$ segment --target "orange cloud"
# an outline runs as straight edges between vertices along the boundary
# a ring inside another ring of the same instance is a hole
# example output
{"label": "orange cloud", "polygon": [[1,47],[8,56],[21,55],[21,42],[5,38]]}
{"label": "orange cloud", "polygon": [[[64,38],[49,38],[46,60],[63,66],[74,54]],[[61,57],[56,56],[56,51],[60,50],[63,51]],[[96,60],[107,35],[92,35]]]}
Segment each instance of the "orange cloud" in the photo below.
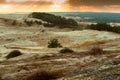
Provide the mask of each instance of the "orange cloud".
{"label": "orange cloud", "polygon": [[79,10],[84,12],[88,11],[91,12],[89,11],[95,12],[99,12],[101,11],[93,6],[80,6],[80,9]]}
{"label": "orange cloud", "polygon": [[104,6],[106,9],[107,10],[111,12],[116,12],[120,13],[120,5],[111,5],[107,6]]}
{"label": "orange cloud", "polygon": [[119,0],[0,0],[0,11],[3,12],[1,11],[6,12],[31,12],[35,11],[42,12],[59,12],[63,11],[61,12],[66,11],[64,12],[71,11],[82,11],[97,12],[106,12],[104,11],[111,12],[120,12],[120,4]]}
{"label": "orange cloud", "polygon": [[[68,11],[83,11],[98,12],[113,12],[111,11],[115,12],[113,11],[118,12],[120,11],[117,9],[120,9],[120,7],[117,6],[120,6],[120,4],[119,0],[66,0],[66,3],[65,1],[64,5]],[[111,10],[109,9],[112,8]]]}
{"label": "orange cloud", "polygon": [[67,0],[66,3],[72,6],[84,6],[82,5],[87,6],[97,6],[101,7],[107,5],[120,5],[120,4],[119,0]]}
{"label": "orange cloud", "polygon": [[48,11],[50,6],[53,5],[53,2],[49,1],[45,1],[41,0],[42,1],[35,0],[37,1],[33,0],[35,1],[31,0],[28,0],[30,1],[26,0],[22,1],[22,0],[20,2],[16,0],[17,1],[13,0],[8,0],[7,2],[2,0],[1,2],[0,0],[1,5],[0,3],[0,12],[29,12],[38,11],[45,12],[43,11]]}

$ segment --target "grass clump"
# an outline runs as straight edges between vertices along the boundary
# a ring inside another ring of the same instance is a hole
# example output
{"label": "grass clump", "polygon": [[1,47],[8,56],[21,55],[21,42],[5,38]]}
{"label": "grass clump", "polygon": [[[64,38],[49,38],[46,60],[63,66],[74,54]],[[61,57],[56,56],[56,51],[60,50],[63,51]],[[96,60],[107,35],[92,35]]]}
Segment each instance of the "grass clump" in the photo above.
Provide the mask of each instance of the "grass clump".
{"label": "grass clump", "polygon": [[53,39],[49,41],[48,44],[48,48],[53,48],[62,47],[62,46],[58,41],[58,39]]}
{"label": "grass clump", "polygon": [[18,50],[14,50],[10,52],[6,57],[8,59],[16,57],[22,55],[22,53]]}
{"label": "grass clump", "polygon": [[75,52],[73,50],[66,47],[62,49],[61,48],[60,53],[70,53]]}
{"label": "grass clump", "polygon": [[88,52],[92,55],[99,55],[104,53],[103,49],[99,47],[94,47]]}
{"label": "grass clump", "polygon": [[31,74],[27,76],[26,76],[24,80],[54,80],[60,77],[62,77],[62,72],[60,71],[51,71],[41,70],[43,71],[38,71]]}

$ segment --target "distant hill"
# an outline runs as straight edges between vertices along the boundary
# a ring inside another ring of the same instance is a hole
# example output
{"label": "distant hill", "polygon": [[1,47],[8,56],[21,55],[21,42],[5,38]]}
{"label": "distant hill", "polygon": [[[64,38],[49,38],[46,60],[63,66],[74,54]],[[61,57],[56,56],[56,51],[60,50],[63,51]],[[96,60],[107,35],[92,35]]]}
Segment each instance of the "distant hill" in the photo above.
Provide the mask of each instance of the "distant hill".
{"label": "distant hill", "polygon": [[104,13],[100,12],[102,13],[90,12],[52,12],[52,14],[61,15],[59,16],[73,17],[79,17],[80,20],[78,21],[85,22],[96,22],[99,23],[97,22],[102,23],[100,22],[105,23],[120,23],[120,13]]}
{"label": "distant hill", "polygon": [[5,21],[3,22],[7,23],[9,21],[9,25],[10,25],[14,26],[12,24],[16,23],[16,22],[20,21],[21,26],[22,25],[26,25],[25,24],[28,26],[37,25],[42,25],[46,27],[55,27],[56,26],[62,28],[73,28],[77,26],[78,26],[77,20],[76,22],[75,20],[71,18],[67,18],[65,17],[52,14],[48,13],[38,12],[32,12],[30,13],[16,13],[4,14],[0,14],[0,18],[2,19],[6,19],[5,20],[7,19],[7,22]]}
{"label": "distant hill", "polygon": [[68,27],[78,26],[77,22],[73,19],[69,18],[67,18],[56,15],[48,13],[34,12],[32,13],[27,17],[32,18],[40,19],[47,22],[47,26],[49,22],[49,25],[53,25],[62,27],[66,27],[70,26]]}

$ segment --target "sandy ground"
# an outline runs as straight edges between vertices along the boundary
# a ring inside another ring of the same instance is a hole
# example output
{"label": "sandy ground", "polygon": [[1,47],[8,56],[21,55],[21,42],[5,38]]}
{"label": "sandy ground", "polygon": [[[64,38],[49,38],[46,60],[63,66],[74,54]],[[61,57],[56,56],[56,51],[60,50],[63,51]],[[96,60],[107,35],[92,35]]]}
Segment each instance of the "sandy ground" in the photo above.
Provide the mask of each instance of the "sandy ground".
{"label": "sandy ground", "polygon": [[[54,38],[57,38],[64,47],[78,48],[79,50],[82,46],[83,49],[84,47],[87,48],[89,44],[89,46],[94,45],[99,45],[107,43],[107,45],[109,41],[113,41],[114,42],[114,40],[118,40],[116,41],[115,42],[117,46],[120,46],[118,43],[119,43],[120,35],[115,33],[100,31],[102,32],[98,31],[90,30],[74,31],[69,31],[65,32],[64,30],[60,30],[58,31],[54,29],[52,29],[50,30],[45,28],[41,26],[37,27],[8,27],[0,26],[0,41],[1,39],[0,45],[1,49],[0,51],[1,53],[5,53],[11,49],[27,49],[27,48],[32,50],[33,48],[33,51],[37,49],[41,49],[42,52],[42,49],[44,53],[44,49],[47,50],[45,49],[50,50],[47,47],[48,41]],[[45,32],[42,32],[42,30],[45,30]],[[111,47],[115,47],[113,46],[108,46]]]}
{"label": "sandy ground", "polygon": [[[118,34],[110,32],[101,31],[89,30],[73,31],[69,29],[48,28],[46,28],[42,26],[33,26],[29,27],[21,26],[5,26],[1,20],[0,21],[0,64],[0,77],[1,77],[6,80],[22,80],[21,78],[25,76],[26,75],[30,74],[39,69],[57,70],[61,70],[64,71],[64,76],[57,80],[115,80],[113,79],[118,80],[120,79],[120,68],[120,40],[120,34]],[[64,47],[68,47],[74,50],[75,51],[74,53],[60,54],[59,51],[62,48],[47,48],[48,42],[49,41],[54,38],[57,38],[62,45]],[[95,56],[89,54],[86,52],[94,46],[99,46],[103,48],[107,53],[103,55],[99,55]],[[11,50],[19,50],[24,54],[20,56],[13,58],[7,60],[5,57]],[[114,60],[115,61],[117,60],[118,64],[114,64]],[[113,76],[112,78],[109,76]]]}

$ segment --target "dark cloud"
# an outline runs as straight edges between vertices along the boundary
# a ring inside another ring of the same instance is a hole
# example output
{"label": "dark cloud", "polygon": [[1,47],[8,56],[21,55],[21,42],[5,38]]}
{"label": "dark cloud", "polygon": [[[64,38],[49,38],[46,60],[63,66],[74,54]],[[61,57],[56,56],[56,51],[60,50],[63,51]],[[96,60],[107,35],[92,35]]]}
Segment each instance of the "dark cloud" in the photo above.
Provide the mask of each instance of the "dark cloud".
{"label": "dark cloud", "polygon": [[98,12],[119,12],[120,6],[120,0],[66,0],[66,2],[64,3],[70,12],[71,11],[90,11],[93,12],[91,11]]}
{"label": "dark cloud", "polygon": [[120,0],[67,0],[66,3],[72,6],[96,6],[100,7],[108,5],[120,5]]}

